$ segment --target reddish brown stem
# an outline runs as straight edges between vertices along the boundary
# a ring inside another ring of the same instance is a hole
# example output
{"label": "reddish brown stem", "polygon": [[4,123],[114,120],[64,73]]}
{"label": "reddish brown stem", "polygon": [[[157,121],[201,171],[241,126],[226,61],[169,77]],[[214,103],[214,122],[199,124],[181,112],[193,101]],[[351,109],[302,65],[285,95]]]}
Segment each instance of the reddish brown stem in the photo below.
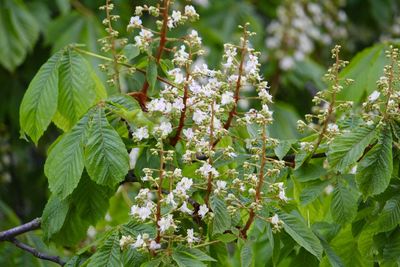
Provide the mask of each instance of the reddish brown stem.
{"label": "reddish brown stem", "polygon": [[[162,55],[167,41],[168,18],[168,14],[169,10],[170,0],[164,0],[163,2],[162,15],[163,19],[163,23],[160,34],[160,40],[156,56],[156,63],[159,64]],[[147,98],[147,94],[149,86],[147,79],[144,83],[140,92],[142,94],[133,95],[138,101],[140,104],[142,108],[146,106]],[[146,109],[143,110],[146,111]],[[136,97],[139,96],[141,97]]]}
{"label": "reddish brown stem", "polygon": [[[255,199],[255,203],[259,203],[261,199],[261,193],[264,182],[264,170],[266,162],[266,128],[264,124],[263,128],[262,137],[262,152],[260,168],[259,176],[257,185],[256,190]],[[247,237],[247,232],[250,227],[252,224],[255,218],[255,212],[254,208],[251,208],[249,213],[249,217],[245,225],[241,231],[241,235],[245,240]]]}

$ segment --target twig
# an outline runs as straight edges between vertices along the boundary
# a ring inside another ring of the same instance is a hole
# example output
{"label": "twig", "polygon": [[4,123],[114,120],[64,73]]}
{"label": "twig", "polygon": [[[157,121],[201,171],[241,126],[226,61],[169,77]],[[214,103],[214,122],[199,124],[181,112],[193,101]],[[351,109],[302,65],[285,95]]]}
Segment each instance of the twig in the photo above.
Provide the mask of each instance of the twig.
{"label": "twig", "polygon": [[58,256],[51,256],[44,253],[40,252],[34,248],[22,242],[15,238],[11,238],[13,239],[7,240],[12,243],[19,248],[26,251],[30,253],[37,258],[53,262],[58,264],[61,266],[63,266],[67,263]]}
{"label": "twig", "polygon": [[41,225],[41,218],[37,218],[22,225],[0,232],[0,241],[7,241],[14,244],[17,247],[30,253],[37,258],[53,262],[58,264],[64,266],[66,262],[62,260],[59,256],[54,256],[48,255],[42,252],[40,252],[34,248],[16,239],[16,236],[35,230],[40,229]]}
{"label": "twig", "polygon": [[7,241],[19,235],[35,230],[40,229],[41,224],[41,220],[40,218],[36,218],[36,219],[24,224],[5,231],[0,232],[0,241]]}

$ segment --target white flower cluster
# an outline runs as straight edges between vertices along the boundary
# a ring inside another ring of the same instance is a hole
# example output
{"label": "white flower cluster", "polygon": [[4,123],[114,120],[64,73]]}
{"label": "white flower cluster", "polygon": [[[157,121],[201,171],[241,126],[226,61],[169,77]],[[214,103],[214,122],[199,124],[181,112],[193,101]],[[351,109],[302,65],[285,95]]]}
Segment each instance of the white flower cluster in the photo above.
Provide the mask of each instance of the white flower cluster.
{"label": "white flower cluster", "polygon": [[277,8],[277,19],[271,22],[267,29],[269,37],[266,40],[266,45],[271,51],[271,57],[275,57],[279,62],[279,67],[283,70],[288,70],[293,68],[296,61],[302,61],[305,57],[313,52],[317,44],[330,45],[334,39],[340,39],[346,37],[347,31],[344,25],[347,19],[345,12],[339,9],[335,1],[309,1],[305,2],[295,1],[288,1]]}

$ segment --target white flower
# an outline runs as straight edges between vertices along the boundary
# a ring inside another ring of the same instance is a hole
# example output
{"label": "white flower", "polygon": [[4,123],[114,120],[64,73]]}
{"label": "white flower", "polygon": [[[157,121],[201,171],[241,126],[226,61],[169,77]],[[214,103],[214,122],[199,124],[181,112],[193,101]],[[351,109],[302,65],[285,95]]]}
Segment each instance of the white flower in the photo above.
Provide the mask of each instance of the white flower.
{"label": "white flower", "polygon": [[143,139],[145,139],[149,137],[149,135],[147,127],[140,127],[142,128],[138,128],[133,134],[134,137],[139,141]]}
{"label": "white flower", "polygon": [[153,35],[153,33],[152,32],[142,28],[139,34],[139,36],[135,36],[135,39],[134,37],[137,46],[143,48],[143,49],[148,47],[150,42],[151,42]]}
{"label": "white flower", "polygon": [[185,177],[183,177],[177,184],[175,189],[172,191],[176,194],[185,198],[187,198],[186,191],[190,189],[193,184],[193,180],[189,178]]}
{"label": "white flower", "polygon": [[152,112],[165,112],[167,108],[167,104],[165,100],[161,98],[162,99],[154,99],[150,101],[147,105],[148,110]]}
{"label": "white flower", "polygon": [[119,242],[119,244],[122,250],[134,242],[134,239],[130,236],[122,236]]}
{"label": "white flower", "polygon": [[129,160],[130,158],[129,165],[131,170],[134,169],[139,155],[139,148],[132,148],[129,154]]}
{"label": "white flower", "polygon": [[171,228],[176,228],[176,224],[175,226],[173,219],[173,215],[172,214],[168,214],[167,216],[161,218],[159,222],[157,223],[160,229],[161,234],[162,233],[170,229]]}
{"label": "white flower", "polygon": [[141,27],[142,23],[142,21],[139,16],[135,16],[131,17],[128,27],[139,28]]}
{"label": "white flower", "polygon": [[162,122],[159,126],[154,129],[154,132],[158,132],[162,135],[161,136],[165,138],[166,137],[171,133],[173,129],[172,128],[172,124],[169,122]]}
{"label": "white flower", "polygon": [[372,102],[376,101],[379,97],[380,96],[380,92],[379,92],[375,90],[375,91],[372,92],[372,93],[368,98],[369,101]]}
{"label": "white flower", "polygon": [[200,46],[202,41],[201,37],[199,37],[198,32],[196,30],[192,30],[190,34],[189,33],[188,37],[191,43],[195,46]]}
{"label": "white flower", "polygon": [[327,127],[327,131],[330,133],[339,133],[339,129],[337,124],[333,123],[329,123]]}
{"label": "white flower", "polygon": [[185,129],[184,128],[183,133],[187,140],[192,140],[194,137],[194,133],[192,129],[193,128],[187,128],[189,129]]}
{"label": "white flower", "polygon": [[135,248],[139,248],[144,246],[142,245],[145,245],[144,239],[143,239],[141,234],[140,233],[137,237],[136,241],[132,246]]}
{"label": "white flower", "polygon": [[292,57],[287,56],[283,58],[282,58],[279,63],[280,68],[283,70],[288,70],[294,67],[295,62],[294,61]]}
{"label": "white flower", "polygon": [[175,25],[181,21],[182,17],[182,15],[180,11],[173,10],[171,17],[173,24]]}
{"label": "white flower", "polygon": [[226,189],[227,182],[226,181],[218,180],[216,183],[217,187],[219,190],[223,190]]}
{"label": "white flower", "polygon": [[206,162],[205,162],[202,167],[199,168],[200,173],[204,176],[203,177],[207,178],[209,174],[211,174],[215,177],[218,177],[219,175],[218,171],[209,164]]}
{"label": "white flower", "polygon": [[178,68],[174,68],[176,69],[173,69],[169,71],[168,70],[168,75],[173,76],[174,78],[174,83],[179,84],[183,82],[184,82],[184,76],[181,71],[182,70]]}
{"label": "white flower", "polygon": [[151,202],[147,202],[146,206],[140,207],[136,205],[133,205],[131,208],[131,215],[136,215],[143,221],[144,221],[148,218],[149,218],[152,213],[151,208],[153,207],[153,203]]}
{"label": "white flower", "polygon": [[265,89],[260,90],[258,93],[258,97],[259,95],[260,99],[264,100],[269,103],[272,103],[272,95],[270,95],[268,91]]}
{"label": "white flower", "polygon": [[272,218],[271,216],[271,223],[276,226],[278,226],[281,222],[281,221],[276,213]]}
{"label": "white flower", "polygon": [[359,165],[354,165],[351,169],[349,173],[352,174],[356,174],[357,170],[357,166]]}
{"label": "white flower", "polygon": [[158,243],[154,240],[153,239],[150,243],[149,248],[151,250],[156,250],[161,248],[161,244]]}
{"label": "white flower", "polygon": [[187,203],[185,200],[182,205],[179,209],[181,212],[186,213],[191,215],[191,214],[194,212],[187,207]]}
{"label": "white flower", "polygon": [[165,199],[166,203],[170,205],[175,208],[176,208],[177,204],[174,200],[174,196],[172,192],[170,192]]}
{"label": "white flower", "polygon": [[246,63],[245,68],[246,72],[250,74],[254,74],[257,73],[259,63],[258,62],[258,57],[250,54],[249,56],[249,60]]}
{"label": "white flower", "polygon": [[329,195],[334,191],[334,187],[330,184],[328,185],[324,188],[324,192],[328,195]]}
{"label": "white flower", "polygon": [[189,55],[186,51],[185,53],[185,46],[183,45],[181,45],[180,50],[177,51],[174,56],[173,63],[177,64],[179,66],[184,66],[187,62],[188,64]]}
{"label": "white flower", "polygon": [[194,230],[192,229],[187,229],[187,241],[190,245],[191,244],[195,242],[198,242],[199,240],[199,238],[195,237],[194,234]]}
{"label": "white flower", "polygon": [[207,214],[209,210],[206,204],[204,204],[200,206],[198,213],[201,217],[202,218],[204,218],[206,214]]}
{"label": "white flower", "polygon": [[198,17],[198,15],[195,9],[192,5],[186,5],[185,8],[185,16],[189,17],[190,18],[194,18]]}
{"label": "white flower", "polygon": [[195,123],[199,125],[200,124],[209,116],[204,112],[200,110],[195,110],[194,114],[193,112],[193,116],[192,118]]}
{"label": "white flower", "polygon": [[221,97],[221,105],[226,105],[234,102],[233,93],[234,92],[224,92]]}

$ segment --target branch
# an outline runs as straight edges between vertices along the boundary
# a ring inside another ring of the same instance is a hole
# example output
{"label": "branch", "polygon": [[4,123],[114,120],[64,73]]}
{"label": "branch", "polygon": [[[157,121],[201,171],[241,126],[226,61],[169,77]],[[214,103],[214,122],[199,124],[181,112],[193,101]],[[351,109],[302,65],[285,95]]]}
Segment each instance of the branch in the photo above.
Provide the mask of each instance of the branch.
{"label": "branch", "polygon": [[22,225],[0,232],[0,241],[7,241],[12,243],[19,248],[26,251],[30,253],[37,258],[53,262],[59,264],[60,266],[64,266],[66,262],[59,258],[61,257],[48,255],[44,253],[40,252],[34,248],[16,239],[16,236],[35,230],[40,229],[41,225],[41,218],[37,218]]}
{"label": "branch", "polygon": [[13,239],[7,240],[12,243],[19,248],[26,251],[30,253],[35,257],[41,259],[53,262],[58,264],[61,266],[63,266],[67,263],[58,256],[51,256],[44,253],[40,252],[34,248],[22,242],[15,238],[11,238]]}
{"label": "branch", "polygon": [[25,233],[31,231],[39,229],[41,225],[41,220],[40,218],[36,218],[36,219],[24,224],[5,231],[0,232],[0,241],[8,241],[17,236]]}

